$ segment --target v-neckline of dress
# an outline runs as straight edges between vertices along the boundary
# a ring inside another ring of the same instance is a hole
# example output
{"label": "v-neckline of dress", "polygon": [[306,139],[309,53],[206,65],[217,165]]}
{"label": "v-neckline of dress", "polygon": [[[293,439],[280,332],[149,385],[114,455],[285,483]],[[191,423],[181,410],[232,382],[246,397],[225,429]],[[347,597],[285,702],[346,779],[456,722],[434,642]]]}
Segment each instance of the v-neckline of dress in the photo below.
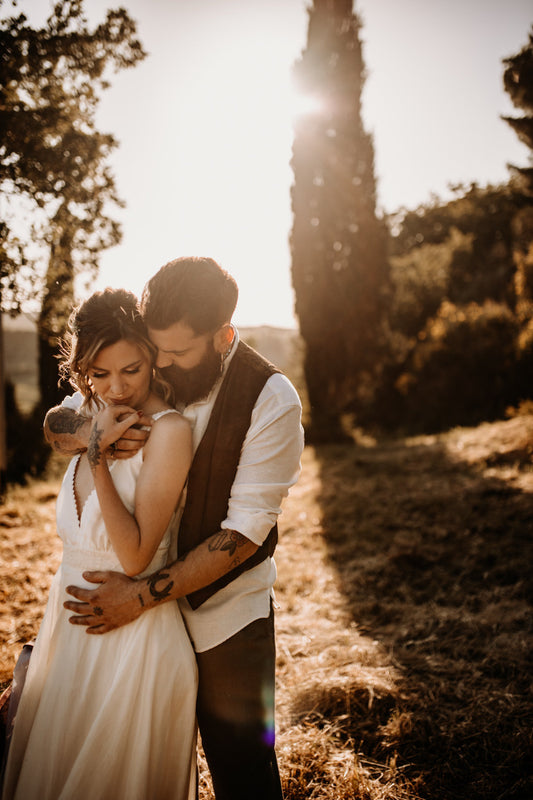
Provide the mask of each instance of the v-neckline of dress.
{"label": "v-neckline of dress", "polygon": [[[81,528],[81,524],[83,519],[84,514],[89,502],[96,493],[96,488],[93,480],[93,486],[87,495],[81,507],[76,490],[76,479],[82,455],[81,453],[75,457],[74,461],[71,484],[71,491],[78,528]],[[110,461],[109,466],[110,473],[113,471],[117,461]]]}
{"label": "v-neckline of dress", "polygon": [[[79,465],[83,454],[79,453],[73,458],[73,468],[71,484],[71,491],[78,528],[80,528],[84,514],[89,502],[96,493],[95,485],[88,494],[81,508],[76,491],[76,486],[75,484]],[[157,420],[162,416],[170,412],[180,413],[176,409],[168,408],[155,413],[151,415],[153,420]],[[115,460],[108,460],[110,472],[113,472],[115,466],[118,462]]]}

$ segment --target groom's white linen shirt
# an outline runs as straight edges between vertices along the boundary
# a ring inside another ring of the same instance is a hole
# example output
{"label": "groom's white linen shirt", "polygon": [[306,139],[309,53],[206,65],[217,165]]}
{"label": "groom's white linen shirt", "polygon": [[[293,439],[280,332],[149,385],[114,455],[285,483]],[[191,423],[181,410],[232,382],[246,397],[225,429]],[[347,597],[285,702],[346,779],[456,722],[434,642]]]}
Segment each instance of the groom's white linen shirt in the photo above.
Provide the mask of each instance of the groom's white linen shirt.
{"label": "groom's white linen shirt", "polygon": [[[304,442],[303,429],[301,425],[301,402],[295,389],[284,375],[275,372],[267,381],[257,400],[252,412],[251,423],[244,441],[238,466],[229,501],[226,518],[220,528],[238,531],[256,544],[261,545],[274,525],[281,510],[281,503],[298,477]],[[255,619],[268,617],[276,574],[275,560],[268,556],[264,561],[243,573],[209,598],[193,612],[185,598],[178,600],[197,653],[210,649],[232,636]],[[193,432],[193,447],[195,451],[204,434],[222,382],[219,380],[208,397],[204,400],[179,409],[191,424]],[[224,365],[224,374],[235,353],[239,338],[237,330],[231,352]]]}
{"label": "groom's white linen shirt", "polygon": [[[221,524],[221,528],[237,531],[259,546],[263,543],[281,511],[281,503],[298,477],[304,442],[303,429],[301,425],[301,404],[296,390],[284,375],[275,372],[267,381],[257,400],[252,412],[251,423],[243,444],[240,461],[232,488],[226,519]],[[178,602],[197,652],[208,650],[223,642],[256,619],[268,617],[276,574],[275,560],[268,556],[264,561],[241,574],[207,600],[194,612],[185,598],[181,598]],[[220,379],[206,399],[178,409],[191,425],[195,452],[205,432],[222,380]],[[64,406],[79,410],[81,395],[77,394],[62,401]],[[237,330],[231,352],[224,364],[224,374],[236,350],[238,335]],[[171,558],[177,557],[175,548]]]}

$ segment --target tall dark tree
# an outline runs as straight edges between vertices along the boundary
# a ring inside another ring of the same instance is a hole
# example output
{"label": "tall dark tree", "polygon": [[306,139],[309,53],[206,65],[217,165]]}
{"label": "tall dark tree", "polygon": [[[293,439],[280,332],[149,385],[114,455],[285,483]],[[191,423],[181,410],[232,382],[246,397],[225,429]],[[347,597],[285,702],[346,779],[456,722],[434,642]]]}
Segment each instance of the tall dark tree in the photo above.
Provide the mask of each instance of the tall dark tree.
{"label": "tall dark tree", "polygon": [[524,192],[533,198],[533,27],[527,45],[517,54],[503,60],[505,67],[503,77],[504,86],[515,107],[525,113],[519,117],[505,117],[522,142],[531,149],[529,167],[511,167],[512,171],[521,178],[520,182]]}
{"label": "tall dark tree", "polygon": [[314,0],[309,16],[307,46],[293,69],[298,89],[316,100],[316,111],[299,118],[295,126],[292,164],[294,175],[292,191],[293,227],[291,235],[292,278],[296,299],[296,310],[305,347],[305,374],[311,410],[310,437],[331,440],[341,435],[340,415],[368,400],[379,358],[383,316],[388,284],[385,225],[376,215],[373,139],[364,130],[361,117],[361,95],[364,79],[364,67],[360,38],[360,22],[352,10],[352,0]]}
{"label": "tall dark tree", "polygon": [[523,397],[531,397],[532,391],[533,347],[533,27],[527,45],[517,54],[504,60],[504,71],[503,78],[504,86],[516,108],[525,112],[521,117],[506,118],[519,137],[530,149],[528,167],[510,166],[518,189],[522,195],[524,206],[514,218],[514,260],[516,265],[515,282],[516,306],[521,328],[519,339],[519,347],[522,375],[526,375],[522,391]]}
{"label": "tall dark tree", "polygon": [[[108,73],[136,65],[146,55],[136,37],[136,26],[124,9],[109,10],[104,22],[91,29],[83,15],[83,0],[60,0],[42,28],[32,28],[24,14],[3,17],[0,22],[0,189],[4,195],[6,214],[0,230],[0,311],[14,313],[29,295],[42,296],[43,304],[39,322],[41,345],[41,385],[44,403],[55,400],[55,359],[50,360],[52,346],[56,345],[73,302],[74,276],[80,272],[96,273],[100,251],[120,241],[120,229],[109,213],[121,203],[117,196],[114,179],[108,164],[109,155],[117,144],[112,136],[98,131],[95,125],[95,112],[102,91],[108,87]],[[42,273],[43,258],[48,264],[45,278]]]}

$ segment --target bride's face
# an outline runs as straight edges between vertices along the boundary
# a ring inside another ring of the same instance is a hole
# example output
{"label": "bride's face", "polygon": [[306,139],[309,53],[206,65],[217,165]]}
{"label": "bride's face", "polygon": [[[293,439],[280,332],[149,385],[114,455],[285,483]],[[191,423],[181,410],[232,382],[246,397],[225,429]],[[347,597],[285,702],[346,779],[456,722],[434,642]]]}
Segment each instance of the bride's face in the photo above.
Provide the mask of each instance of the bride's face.
{"label": "bride's face", "polygon": [[100,350],[89,369],[88,376],[95,392],[101,400],[110,405],[126,405],[140,410],[150,394],[151,378],[152,371],[149,356],[138,344],[129,340],[120,340],[114,344]]}

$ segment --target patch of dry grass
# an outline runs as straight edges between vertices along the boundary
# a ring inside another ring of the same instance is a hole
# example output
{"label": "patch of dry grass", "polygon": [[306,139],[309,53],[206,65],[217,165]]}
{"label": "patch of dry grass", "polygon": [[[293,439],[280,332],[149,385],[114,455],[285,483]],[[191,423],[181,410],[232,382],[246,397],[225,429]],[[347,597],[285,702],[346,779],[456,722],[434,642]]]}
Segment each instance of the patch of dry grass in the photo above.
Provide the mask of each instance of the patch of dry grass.
{"label": "patch of dry grass", "polygon": [[[278,756],[286,800],[529,800],[533,795],[532,765],[531,624],[533,489],[533,417],[525,415],[508,421],[440,435],[378,442],[359,438],[357,445],[305,449],[302,477],[285,504],[278,551],[277,616],[278,666],[277,698]],[[0,511],[0,545],[2,556],[1,680],[7,680],[22,643],[36,631],[59,552],[53,533],[53,510],[57,480],[10,492],[7,504]],[[212,799],[207,771],[201,758],[201,799]]]}
{"label": "patch of dry grass", "polygon": [[[380,780],[395,780],[386,787],[386,797],[463,798],[528,798],[532,796],[531,607],[531,533],[533,518],[532,417],[432,437],[376,443],[355,448],[325,447],[314,450],[313,485],[315,532],[323,542],[322,560],[339,594],[333,605],[339,610],[341,597],[347,618],[337,617],[352,648],[351,669],[328,660],[327,679],[296,681],[292,687],[292,725],[301,725],[303,708],[318,737],[331,726],[360,763],[385,764]],[[331,613],[330,595],[314,591],[303,577],[313,600],[303,629],[316,636],[319,611],[315,599],[321,595],[326,613]],[[327,783],[318,797],[360,797],[347,782],[346,791],[328,795]],[[312,641],[308,649],[308,665],[313,665]],[[313,525],[308,527],[307,548],[313,537]],[[365,710],[364,698],[374,698]]]}
{"label": "patch of dry grass", "polygon": [[6,500],[0,508],[0,691],[10,681],[15,664],[23,645],[36,636],[44,611],[52,578],[59,564],[61,555],[61,543],[56,535],[55,520],[55,503],[60,483],[58,476],[52,472],[49,481],[32,481],[25,487],[12,487],[9,491]]}

